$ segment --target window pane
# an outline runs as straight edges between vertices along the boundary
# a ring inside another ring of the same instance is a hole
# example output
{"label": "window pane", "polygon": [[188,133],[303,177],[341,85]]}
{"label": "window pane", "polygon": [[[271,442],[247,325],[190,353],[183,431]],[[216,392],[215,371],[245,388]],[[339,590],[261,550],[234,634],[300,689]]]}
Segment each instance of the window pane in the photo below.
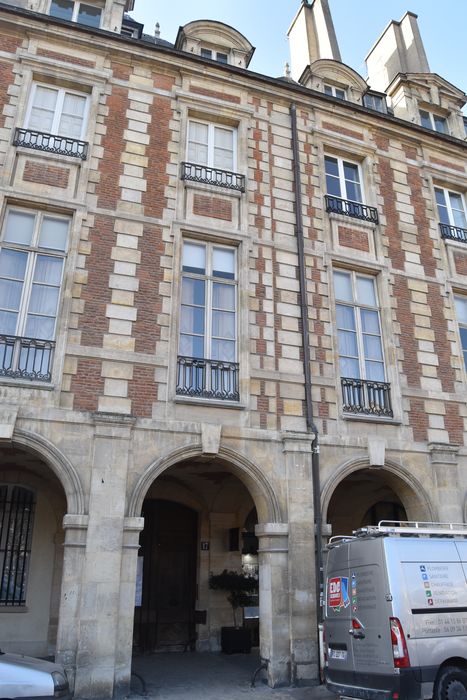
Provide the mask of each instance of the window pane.
{"label": "window pane", "polygon": [[189,123],[188,152],[187,157],[189,161],[206,165],[208,164],[208,125],[202,123],[190,121]]}
{"label": "window pane", "polygon": [[189,242],[185,242],[183,246],[183,261],[182,259],[183,270],[200,274],[204,274],[206,265],[205,260],[205,255],[206,253],[205,246]]}
{"label": "window pane", "polygon": [[352,330],[356,330],[354,307],[346,306],[338,304],[336,307],[336,317],[338,328],[343,329]]}
{"label": "window pane", "polygon": [[339,177],[338,164],[338,163],[337,159],[329,157],[325,157],[325,170],[326,174],[331,175],[335,177]]}
{"label": "window pane", "polygon": [[339,330],[338,334],[339,350],[339,355],[358,357],[357,337],[355,332]]}
{"label": "window pane", "polygon": [[52,318],[44,316],[36,316],[28,314],[25,331],[25,337],[37,339],[50,340],[54,338],[55,321],[55,317]]}
{"label": "window pane", "polygon": [[1,249],[0,252],[0,276],[12,279],[22,280],[24,279],[28,255],[27,253],[5,249]]}
{"label": "window pane", "polygon": [[226,64],[228,63],[228,55],[223,53],[217,52],[216,56],[216,60],[221,63]]}
{"label": "window pane", "polygon": [[15,210],[10,210],[8,213],[5,229],[4,240],[24,245],[30,245],[31,243],[34,229],[35,215]]}
{"label": "window pane", "polygon": [[213,308],[234,311],[235,309],[235,304],[236,288],[232,285],[213,283]]}
{"label": "window pane", "polygon": [[370,311],[365,309],[361,309],[361,318],[362,328],[363,332],[368,333],[379,335],[380,331],[379,326],[379,315],[377,311]]}
{"label": "window pane", "polygon": [[450,220],[445,198],[445,194],[443,190],[436,188],[435,193],[438,210],[438,214],[439,216],[440,222],[445,224],[450,225]]}
{"label": "window pane", "polygon": [[50,15],[56,17],[67,20],[71,20],[72,19],[74,3],[73,0],[52,0],[50,11]]}
{"label": "window pane", "polygon": [[100,25],[101,12],[100,8],[85,4],[81,3],[79,9],[77,21],[88,26],[97,27],[97,29]]}
{"label": "window pane", "polygon": [[23,284],[22,282],[2,279],[0,277],[0,308],[11,311],[18,311],[20,306]]}
{"label": "window pane", "polygon": [[232,171],[234,166],[233,157],[232,151],[225,150],[217,147],[214,150],[214,158],[213,167],[218,168],[224,170]]}
{"label": "window pane", "polygon": [[180,329],[181,333],[200,334],[204,334],[204,309],[197,307],[188,307],[182,306],[181,310]]}
{"label": "window pane", "polygon": [[29,313],[35,313],[47,316],[56,316],[59,296],[59,288],[42,285],[33,284],[31,292],[31,296],[29,302]]}
{"label": "window pane", "polygon": [[467,351],[467,328],[461,327],[460,330],[460,335],[462,347],[463,351]]}
{"label": "window pane", "polygon": [[355,164],[344,162],[343,164],[346,189],[346,197],[351,200],[360,202],[362,201],[361,192],[361,188],[359,182],[359,173],[358,166]]}
{"label": "window pane", "polygon": [[212,335],[218,338],[222,338],[235,339],[236,335],[235,330],[235,314],[230,312],[213,311],[212,324]]}
{"label": "window pane", "polygon": [[235,362],[235,342],[226,340],[218,340],[216,339],[212,341],[212,355],[211,359],[229,362]]}
{"label": "window pane", "polygon": [[[16,335],[16,331],[17,321],[18,314],[13,312],[0,311],[0,334],[11,335]],[[3,351],[0,345],[0,358],[3,357]]]}
{"label": "window pane", "polygon": [[52,249],[54,250],[65,251],[67,247],[67,242],[69,226],[69,220],[51,218],[46,216],[43,219],[39,236],[39,246]]}
{"label": "window pane", "polygon": [[431,129],[433,128],[431,122],[429,113],[425,111],[421,110],[420,109],[419,115],[420,113],[420,122],[423,127]]}
{"label": "window pane", "polygon": [[222,248],[213,248],[213,276],[234,279],[235,275],[235,251]]}
{"label": "window pane", "polygon": [[200,336],[196,336],[186,335],[180,334],[180,355],[188,357],[204,358],[204,337]]}
{"label": "window pane", "polygon": [[337,98],[345,100],[346,96],[345,91],[341,89],[337,88],[335,90],[335,95]]}
{"label": "window pane", "polygon": [[364,350],[364,354],[366,359],[377,360],[382,362],[383,358],[381,340],[379,336],[363,335]]}
{"label": "window pane", "polygon": [[211,59],[212,57],[212,52],[210,49],[202,48],[201,49],[200,54],[203,58],[207,58]]}
{"label": "window pane", "polygon": [[214,141],[215,147],[217,147],[228,150],[233,150],[233,131],[229,129],[225,129],[220,127],[214,127]]}
{"label": "window pane", "polygon": [[372,278],[357,276],[356,280],[357,298],[358,302],[367,305],[377,306],[376,298],[374,282]]}
{"label": "window pane", "polygon": [[60,286],[62,273],[63,259],[51,257],[52,256],[38,255],[36,262],[34,276],[34,282],[38,282],[47,283],[51,285]]}
{"label": "window pane", "polygon": [[464,229],[467,225],[462,198],[460,194],[450,192],[449,197],[451,205],[454,225]]}
{"label": "window pane", "polygon": [[328,95],[332,96],[333,94],[332,86],[326,85],[324,85],[324,92],[327,96]]}
{"label": "window pane", "polygon": [[339,271],[335,271],[333,275],[334,282],[334,286],[336,299],[352,302],[353,298],[352,288],[351,281],[351,274]]}
{"label": "window pane", "polygon": [[31,129],[48,132],[52,131],[54,115],[58,96],[58,90],[41,86],[36,86],[33,105],[31,109],[28,125]]}
{"label": "window pane", "polygon": [[447,134],[447,123],[445,118],[440,116],[434,115],[434,119],[435,129],[438,132]]}
{"label": "window pane", "polygon": [[201,280],[184,277],[182,285],[182,304],[189,304],[203,307],[205,302],[205,282]]}
{"label": "window pane", "polygon": [[365,363],[366,379],[372,381],[385,382],[384,365],[379,362],[374,362],[368,361]]}
{"label": "window pane", "polygon": [[340,357],[339,364],[340,362],[340,372],[342,377],[353,378],[360,378],[360,371],[359,364],[358,360],[346,357]]}
{"label": "window pane", "polygon": [[455,296],[455,303],[456,313],[459,323],[466,324],[467,326],[467,297]]}
{"label": "window pane", "polygon": [[208,165],[208,147],[201,144],[197,144],[191,141],[188,145],[188,150],[187,157],[188,161],[197,164],[204,165]]}
{"label": "window pane", "polygon": [[82,135],[83,124],[83,120],[86,102],[86,97],[69,93],[65,93],[62,112],[58,129],[58,133],[72,138],[80,139]]}

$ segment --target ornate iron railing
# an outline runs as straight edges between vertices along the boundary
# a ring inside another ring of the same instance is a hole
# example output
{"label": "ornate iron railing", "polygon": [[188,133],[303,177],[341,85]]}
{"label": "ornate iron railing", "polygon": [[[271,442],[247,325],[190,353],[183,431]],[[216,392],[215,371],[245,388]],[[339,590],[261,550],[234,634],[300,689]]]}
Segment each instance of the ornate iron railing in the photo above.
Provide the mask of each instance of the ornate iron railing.
{"label": "ornate iron railing", "polygon": [[367,221],[372,223],[377,224],[379,220],[376,208],[357,202],[340,198],[330,195],[325,195],[326,211],[343,215]]}
{"label": "ornate iron railing", "polygon": [[28,129],[16,127],[13,145],[44,151],[67,156],[76,157],[85,160],[87,157],[88,144],[86,142],[67,137],[44,133]]}
{"label": "ornate iron railing", "polygon": [[177,376],[176,395],[235,401],[239,401],[239,364],[236,363],[179,356],[177,363]]}
{"label": "ornate iron railing", "polygon": [[208,184],[244,192],[245,190],[245,179],[244,175],[224,170],[186,162],[181,162],[181,179]]}
{"label": "ornate iron railing", "polygon": [[350,378],[341,378],[341,382],[343,406],[343,411],[349,413],[389,417],[393,417],[390,392],[390,384],[383,382]]}
{"label": "ornate iron railing", "polygon": [[443,223],[439,223],[440,230],[442,238],[447,239],[455,240],[460,242],[467,243],[467,229],[459,227],[448,225]]}
{"label": "ornate iron railing", "polygon": [[0,335],[0,377],[9,377],[15,379],[27,379],[33,381],[51,382],[51,371],[55,342],[53,341],[28,338],[5,335]]}

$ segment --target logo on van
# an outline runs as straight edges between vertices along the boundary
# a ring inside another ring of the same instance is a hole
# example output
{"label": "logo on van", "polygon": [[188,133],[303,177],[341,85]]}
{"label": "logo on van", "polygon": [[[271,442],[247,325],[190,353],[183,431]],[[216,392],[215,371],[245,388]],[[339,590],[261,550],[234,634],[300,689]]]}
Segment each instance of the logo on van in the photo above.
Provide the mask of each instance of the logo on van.
{"label": "logo on van", "polygon": [[349,582],[348,577],[336,577],[328,579],[328,601],[329,607],[338,612],[343,608],[347,608],[350,604],[349,591]]}

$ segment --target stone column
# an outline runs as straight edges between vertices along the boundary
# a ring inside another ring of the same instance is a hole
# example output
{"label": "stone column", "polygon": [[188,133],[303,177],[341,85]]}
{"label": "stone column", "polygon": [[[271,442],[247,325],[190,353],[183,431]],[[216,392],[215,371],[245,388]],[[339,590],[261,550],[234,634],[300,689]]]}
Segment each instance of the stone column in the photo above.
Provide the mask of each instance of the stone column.
{"label": "stone column", "polygon": [[260,655],[262,660],[267,662],[267,678],[269,686],[273,688],[290,684],[290,643],[288,577],[288,525],[280,523],[261,523],[256,526],[256,534],[259,539],[259,596],[260,618]]}
{"label": "stone column", "polygon": [[437,488],[438,506],[438,517],[440,522],[463,523],[463,499],[464,495],[459,488],[458,471],[458,460],[459,446],[455,445],[440,443],[429,443],[430,459],[433,470]]}
{"label": "stone column", "polygon": [[137,562],[139,546],[139,535],[144,526],[144,517],[125,517],[124,522],[123,545],[120,580],[120,594],[118,620],[118,629],[115,659],[115,674],[114,697],[122,697],[128,695],[130,691],[133,635]]}
{"label": "stone column", "polygon": [[119,628],[120,601],[125,503],[131,431],[135,419],[121,415],[99,413],[94,415],[95,429],[90,490],[89,521],[86,544],[86,552],[79,615],[79,634],[76,664],[75,698],[109,698],[113,697]]}
{"label": "stone column", "polygon": [[84,564],[88,521],[88,515],[79,515],[65,514],[63,521],[63,527],[65,531],[61,593],[59,609],[56,654],[56,660],[64,666],[72,689],[74,685],[78,644],[79,616],[79,604],[81,596],[82,576]]}
{"label": "stone column", "polygon": [[283,452],[287,477],[289,538],[288,545],[290,613],[290,634],[291,676],[293,682],[310,683],[317,680],[319,675],[319,662],[317,616],[314,523],[311,443],[314,436],[300,433],[283,435]]}

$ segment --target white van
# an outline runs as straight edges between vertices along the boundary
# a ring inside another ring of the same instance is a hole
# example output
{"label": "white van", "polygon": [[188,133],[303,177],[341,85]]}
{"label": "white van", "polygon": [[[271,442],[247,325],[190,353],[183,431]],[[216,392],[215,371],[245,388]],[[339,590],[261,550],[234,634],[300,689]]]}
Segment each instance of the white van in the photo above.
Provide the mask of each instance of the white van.
{"label": "white van", "polygon": [[424,523],[396,523],[384,520],[378,526],[363,528],[350,537],[332,538],[326,549],[325,576],[326,594],[324,628],[325,676],[327,688],[343,697],[370,700],[467,700],[467,525]]}

